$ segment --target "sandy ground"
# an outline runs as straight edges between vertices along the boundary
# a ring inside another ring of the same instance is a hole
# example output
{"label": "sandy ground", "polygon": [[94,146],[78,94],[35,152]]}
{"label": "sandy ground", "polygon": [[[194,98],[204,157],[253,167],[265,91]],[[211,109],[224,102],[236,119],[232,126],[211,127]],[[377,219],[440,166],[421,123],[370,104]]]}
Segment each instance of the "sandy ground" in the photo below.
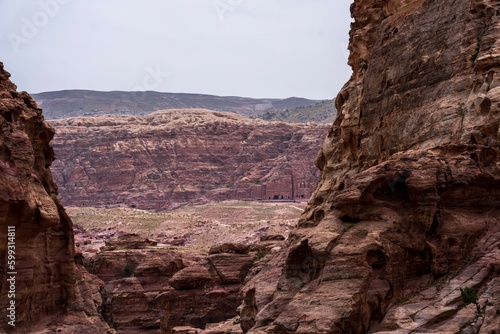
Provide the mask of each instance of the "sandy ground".
{"label": "sandy ground", "polygon": [[255,243],[264,235],[280,235],[287,237],[290,230],[295,226],[306,203],[266,202],[268,203],[252,202],[226,201],[182,208],[173,211],[161,213],[122,207],[116,208],[68,207],[67,211],[75,225],[77,246],[96,251],[104,244],[105,240],[115,237],[122,233],[136,233],[145,238],[156,241],[161,245],[193,248],[207,251],[211,245],[227,242]]}

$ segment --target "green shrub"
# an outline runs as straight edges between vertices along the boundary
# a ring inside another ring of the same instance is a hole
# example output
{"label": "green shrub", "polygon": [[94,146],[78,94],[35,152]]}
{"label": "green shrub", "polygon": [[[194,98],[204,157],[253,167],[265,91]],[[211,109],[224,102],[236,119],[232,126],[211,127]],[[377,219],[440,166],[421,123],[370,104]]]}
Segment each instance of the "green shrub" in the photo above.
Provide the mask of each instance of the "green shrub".
{"label": "green shrub", "polygon": [[468,287],[464,288],[465,289],[460,288],[461,294],[462,299],[465,304],[469,304],[472,303],[477,304],[478,300],[477,294],[475,290],[472,288]]}
{"label": "green shrub", "polygon": [[262,259],[266,254],[262,252],[257,252],[255,255],[255,259],[258,260]]}
{"label": "green shrub", "polygon": [[125,277],[132,277],[134,274],[134,270],[135,270],[132,266],[128,265],[126,265],[122,271],[122,276]]}

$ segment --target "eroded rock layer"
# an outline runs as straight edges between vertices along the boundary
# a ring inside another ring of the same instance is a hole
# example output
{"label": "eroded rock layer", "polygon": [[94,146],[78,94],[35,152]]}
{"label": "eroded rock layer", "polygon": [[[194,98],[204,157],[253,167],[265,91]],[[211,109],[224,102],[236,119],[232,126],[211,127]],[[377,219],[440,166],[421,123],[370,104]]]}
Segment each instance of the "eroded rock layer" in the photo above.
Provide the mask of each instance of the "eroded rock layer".
{"label": "eroded rock layer", "polygon": [[[240,309],[242,329],[250,333],[500,333],[499,313],[500,235],[500,43],[499,2],[468,0],[443,1],[405,0],[374,1],[356,0],[351,8],[354,19],[350,34],[350,64],[354,73],[335,100],[339,113],[315,161],[322,173],[318,186],[295,231],[291,236],[289,249],[273,259],[247,283]],[[477,294],[477,301],[463,295],[462,290]]]}
{"label": "eroded rock layer", "polygon": [[[10,332],[26,333],[62,328],[69,332],[90,333],[105,333],[109,328],[102,320],[97,310],[101,302],[98,288],[85,271],[75,264],[75,256],[72,224],[58,200],[57,193],[49,168],[53,160],[53,149],[48,145],[54,134],[53,129],[44,122],[41,111],[33,99],[25,92],[19,93],[0,63],[0,257],[1,280],[0,285],[0,327]],[[9,242],[15,245],[15,260],[7,257]],[[15,319],[6,317],[12,313],[8,310],[11,300],[15,301]],[[8,226],[15,230],[15,237],[8,239]]]}
{"label": "eroded rock layer", "polygon": [[[267,191],[262,187],[267,181],[284,179],[289,191],[281,189],[278,181],[275,192],[269,191],[269,198],[292,199],[294,189],[297,195],[308,199],[318,178],[316,168],[313,164],[315,153],[310,147],[319,147],[328,128],[324,125],[274,123],[250,119],[234,114],[201,110],[165,110],[145,116],[105,116],[69,119],[51,122],[57,132],[54,142],[54,148],[58,160],[54,163],[53,170],[64,204],[78,206],[97,206],[122,204],[143,209],[165,210],[188,204],[231,199],[264,199]],[[298,188],[301,183],[306,187]],[[302,193],[305,188],[311,189]]]}
{"label": "eroded rock layer", "polygon": [[106,319],[118,333],[128,334],[135,333],[171,333],[173,328],[179,326],[192,326],[205,329],[209,324],[224,321],[237,316],[236,310],[241,301],[241,295],[239,291],[248,272],[258,258],[248,245],[238,244],[224,244],[212,247],[209,253],[191,250],[176,250],[154,246],[135,235],[122,235],[114,240],[110,240],[102,251],[86,258],[84,262],[87,269],[105,282],[102,292],[103,304],[103,313]]}

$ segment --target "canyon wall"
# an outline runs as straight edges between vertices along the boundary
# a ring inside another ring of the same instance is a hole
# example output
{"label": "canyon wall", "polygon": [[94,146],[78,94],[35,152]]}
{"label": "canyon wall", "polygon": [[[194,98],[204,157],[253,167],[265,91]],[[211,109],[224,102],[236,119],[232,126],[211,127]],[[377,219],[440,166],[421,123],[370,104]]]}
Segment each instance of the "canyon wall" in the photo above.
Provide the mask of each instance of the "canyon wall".
{"label": "canyon wall", "polygon": [[[142,209],[167,210],[184,205],[218,200],[239,199],[261,199],[257,193],[251,191],[252,186],[261,186],[277,178],[292,174],[292,179],[314,185],[320,175],[313,164],[316,152],[310,148],[319,147],[327,131],[327,125],[307,124],[291,124],[250,119],[234,114],[194,109],[159,111],[146,116],[106,116],[75,118],[51,122],[57,131],[53,144],[57,159],[52,168],[64,205],[93,206],[126,205]],[[308,192],[296,193],[307,200],[312,192],[312,185]],[[289,185],[290,193],[295,186],[292,181]],[[273,187],[272,181],[269,188],[271,194]]]}
{"label": "canyon wall", "polygon": [[[75,264],[75,255],[72,224],[58,200],[56,187],[49,168],[53,160],[53,151],[49,144],[54,134],[53,129],[44,122],[42,114],[35,101],[25,92],[19,93],[0,63],[0,185],[0,270],[1,274],[0,289],[0,328],[9,332],[21,333],[63,329],[67,332],[92,333],[105,333],[110,329],[103,321],[98,312],[101,303],[98,284],[82,267]],[[15,319],[7,316],[13,314],[8,309],[11,305],[11,301],[15,301]],[[9,258],[8,254],[12,255],[16,258]]]}
{"label": "canyon wall", "polygon": [[[316,159],[321,175],[317,188],[289,241],[289,249],[273,259],[246,284],[240,310],[242,329],[250,333],[499,333],[500,291],[500,131],[500,3],[480,0],[380,0],[374,1],[356,0],[350,8],[354,21],[350,30],[349,62],[354,74],[335,99],[338,114]],[[473,291],[478,297],[477,301],[465,298],[462,291]]]}
{"label": "canyon wall", "polygon": [[[49,169],[54,155],[49,143],[54,131],[44,123],[39,109],[27,93],[17,93],[6,72],[0,70],[1,149],[0,154],[0,201],[1,309],[7,310],[7,226],[16,226],[16,276],[17,330],[99,333],[108,330],[98,314],[105,295],[104,309],[111,322],[121,327],[171,331],[182,315],[191,317],[188,323],[202,327],[212,319],[197,319],[213,312],[213,322],[228,318],[232,312],[221,315],[206,296],[229,298],[231,308],[240,301],[238,322],[245,333],[500,333],[500,107],[500,3],[481,0],[356,0],[353,5],[349,63],[354,73],[335,101],[339,114],[323,142],[319,125],[314,132],[302,132],[303,126],[278,123],[271,133],[264,132],[261,122],[204,110],[159,112],[148,116],[76,118],[53,123],[59,132],[54,148],[63,162],[55,166],[66,202],[76,205],[109,205],[120,204],[162,210],[192,202],[199,191],[208,199],[222,199],[239,189],[274,180],[278,190],[282,173],[312,173],[313,167],[291,158],[300,153],[311,154],[310,146],[323,144],[315,162],[321,172],[319,183],[296,229],[289,235],[288,246],[264,257],[245,276],[254,257],[214,252],[210,255],[146,254],[153,251],[108,250],[85,261],[107,284],[76,266],[72,225],[58,201]],[[134,277],[126,277],[125,266],[135,266]],[[167,313],[176,307],[186,310],[179,314]],[[242,294],[236,298],[235,291],[243,282]],[[6,317],[1,316],[1,327],[7,329]],[[196,313],[190,310],[200,300]],[[226,282],[229,272],[236,278]],[[231,269],[233,264],[249,264]]]}
{"label": "canyon wall", "polygon": [[108,241],[105,249],[83,260],[87,269],[105,282],[102,292],[103,304],[103,315],[118,333],[128,334],[137,333],[170,333],[175,326],[189,325],[204,328],[211,323],[222,322],[237,316],[236,310],[241,301],[240,288],[245,277],[255,261],[255,254],[248,245],[238,244],[224,244],[211,248],[210,253],[180,248],[176,250],[164,247],[155,247],[148,243],[141,242],[138,236],[128,234]]}

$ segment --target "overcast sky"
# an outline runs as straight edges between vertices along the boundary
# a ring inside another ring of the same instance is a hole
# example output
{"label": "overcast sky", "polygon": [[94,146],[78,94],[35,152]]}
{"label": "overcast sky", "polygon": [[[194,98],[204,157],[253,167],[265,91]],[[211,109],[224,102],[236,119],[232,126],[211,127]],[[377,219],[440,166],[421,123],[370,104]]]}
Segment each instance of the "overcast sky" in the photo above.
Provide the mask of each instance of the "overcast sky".
{"label": "overcast sky", "polygon": [[350,0],[79,0],[0,0],[0,57],[19,89],[33,93],[65,89],[120,90],[151,90],[169,92],[201,93],[228,96],[269,97],[283,98],[293,96],[320,99],[333,98],[350,76],[350,69],[347,65],[347,48],[350,19],[349,10]]}

